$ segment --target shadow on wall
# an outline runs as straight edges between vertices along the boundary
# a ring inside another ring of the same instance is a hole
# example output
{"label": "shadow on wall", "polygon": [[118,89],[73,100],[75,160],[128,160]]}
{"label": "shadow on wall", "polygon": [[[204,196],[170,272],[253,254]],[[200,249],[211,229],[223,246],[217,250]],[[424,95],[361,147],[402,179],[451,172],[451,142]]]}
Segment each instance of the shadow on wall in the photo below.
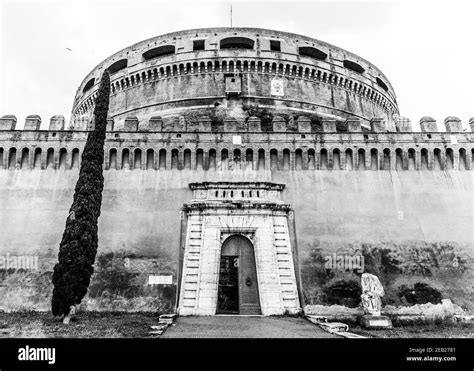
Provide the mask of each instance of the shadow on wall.
{"label": "shadow on wall", "polygon": [[448,298],[468,311],[472,311],[474,307],[472,300],[472,258],[466,253],[468,246],[462,246],[453,242],[406,241],[402,243],[382,242],[378,244],[364,243],[343,245],[335,252],[329,252],[321,248],[318,241],[309,246],[310,256],[301,262],[301,272],[305,305],[319,304],[328,305],[336,304],[354,308],[359,306],[361,292],[360,277],[363,272],[376,274],[384,287],[385,295],[382,299],[384,305],[403,306],[428,303],[439,304],[443,298]]}

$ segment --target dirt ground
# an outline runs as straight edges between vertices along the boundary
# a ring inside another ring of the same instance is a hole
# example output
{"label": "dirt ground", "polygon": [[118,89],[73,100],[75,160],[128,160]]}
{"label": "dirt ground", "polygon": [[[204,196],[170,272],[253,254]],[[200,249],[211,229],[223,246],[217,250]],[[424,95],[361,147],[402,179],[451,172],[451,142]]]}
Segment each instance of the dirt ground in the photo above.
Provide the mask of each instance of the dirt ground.
{"label": "dirt ground", "polygon": [[391,329],[381,330],[367,330],[358,326],[351,326],[350,331],[360,335],[375,338],[474,338],[474,323],[451,323],[446,322],[442,323],[434,323],[422,325],[418,325],[396,326]]}
{"label": "dirt ground", "polygon": [[4,313],[0,312],[0,338],[10,337],[25,338],[136,338],[149,336],[150,326],[157,325],[159,313],[125,313],[81,312],[76,315],[71,321],[69,326],[64,325],[60,319],[47,312],[24,312]]}
{"label": "dirt ground", "polygon": [[[63,325],[59,318],[54,318],[50,312],[20,312],[8,313],[0,312],[0,338],[146,338],[150,337],[151,326],[158,324],[159,313],[144,313],[80,312],[73,319],[69,326]],[[214,337],[243,338],[323,338],[337,337],[324,331],[304,318],[292,317],[261,317],[227,316],[214,316],[210,317],[181,317],[165,331],[161,338],[210,338]],[[388,330],[367,330],[358,326],[350,325],[350,331],[367,337],[384,338],[474,338],[474,323],[456,323],[444,322],[425,325],[398,326]]]}
{"label": "dirt ground", "polygon": [[162,338],[339,338],[339,336],[333,335],[323,330],[318,326],[303,318],[297,317],[287,317],[273,316],[269,317],[257,316],[237,316],[210,316],[188,317],[179,317],[175,323],[175,326],[169,327],[163,335]]}

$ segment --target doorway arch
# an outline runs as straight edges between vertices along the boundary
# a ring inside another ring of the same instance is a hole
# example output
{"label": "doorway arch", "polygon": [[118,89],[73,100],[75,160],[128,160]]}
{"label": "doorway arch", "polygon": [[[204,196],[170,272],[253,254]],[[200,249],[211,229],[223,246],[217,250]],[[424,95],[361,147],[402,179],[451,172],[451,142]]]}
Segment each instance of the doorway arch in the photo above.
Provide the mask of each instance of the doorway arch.
{"label": "doorway arch", "polygon": [[219,269],[219,277],[218,296],[216,314],[261,314],[260,302],[255,258],[254,247],[250,240],[243,236],[237,234],[227,238],[222,245]]}

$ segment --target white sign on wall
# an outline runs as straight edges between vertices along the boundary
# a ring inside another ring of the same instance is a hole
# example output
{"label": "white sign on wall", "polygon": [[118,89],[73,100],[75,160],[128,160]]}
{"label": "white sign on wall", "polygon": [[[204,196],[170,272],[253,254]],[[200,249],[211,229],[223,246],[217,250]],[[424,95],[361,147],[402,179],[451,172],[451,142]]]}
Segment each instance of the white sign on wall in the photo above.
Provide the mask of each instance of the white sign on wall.
{"label": "white sign on wall", "polygon": [[172,275],[149,275],[149,280],[148,284],[151,285],[171,285],[172,283]]}
{"label": "white sign on wall", "polygon": [[271,95],[280,96],[284,96],[284,87],[283,80],[280,78],[275,78],[271,80]]}
{"label": "white sign on wall", "polygon": [[450,135],[450,140],[451,144],[458,144],[457,138],[456,135]]}
{"label": "white sign on wall", "polygon": [[233,144],[236,145],[241,145],[242,143],[242,139],[240,135],[233,135],[232,140],[233,140]]}

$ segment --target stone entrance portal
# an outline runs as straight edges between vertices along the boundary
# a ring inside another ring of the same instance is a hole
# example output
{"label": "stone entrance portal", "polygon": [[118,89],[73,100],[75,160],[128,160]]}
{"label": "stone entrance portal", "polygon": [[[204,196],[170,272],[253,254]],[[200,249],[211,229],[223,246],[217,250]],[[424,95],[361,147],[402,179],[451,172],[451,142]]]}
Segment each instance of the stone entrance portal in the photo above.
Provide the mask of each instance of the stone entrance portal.
{"label": "stone entrance portal", "polygon": [[266,315],[289,313],[296,313],[300,310],[299,277],[293,212],[289,206],[281,201],[281,195],[284,185],[271,183],[223,182],[209,183],[190,183],[194,198],[183,207],[178,308],[179,315],[213,315],[217,313],[261,314]]}
{"label": "stone entrance portal", "polygon": [[260,304],[258,290],[258,285],[253,245],[248,239],[240,235],[233,235],[226,240],[222,246],[220,261],[217,312],[220,314],[261,314]]}

